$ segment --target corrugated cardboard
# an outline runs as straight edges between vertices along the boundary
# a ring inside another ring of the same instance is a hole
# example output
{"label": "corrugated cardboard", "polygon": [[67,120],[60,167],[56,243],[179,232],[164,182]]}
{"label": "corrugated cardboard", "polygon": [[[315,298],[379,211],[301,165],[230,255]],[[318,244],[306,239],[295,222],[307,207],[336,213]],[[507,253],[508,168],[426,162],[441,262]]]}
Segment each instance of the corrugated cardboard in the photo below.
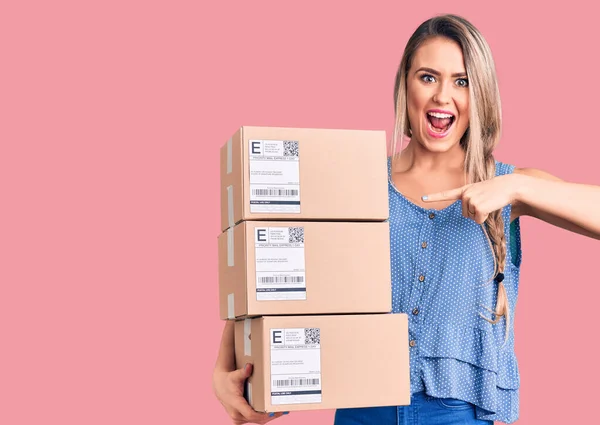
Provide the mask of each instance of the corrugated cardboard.
{"label": "corrugated cardboard", "polygon": [[[240,368],[247,363],[252,363],[254,367],[252,375],[246,382],[246,399],[255,410],[262,412],[291,411],[360,407],[406,405],[410,404],[408,319],[406,314],[379,314],[373,315],[295,316],[271,316],[235,321],[235,350],[236,366]],[[293,382],[293,386],[284,386]]]}
{"label": "corrugated cardboard", "polygon": [[386,136],[384,131],[267,127],[243,126],[222,146],[220,154],[221,179],[221,228],[222,232],[243,220],[307,220],[382,221],[388,219],[387,164]]}
{"label": "corrugated cardboard", "polygon": [[[218,239],[220,314],[221,319],[268,315],[366,313],[389,313],[391,309],[391,283],[389,222],[299,222],[245,221],[221,234]],[[262,270],[280,268],[281,272],[262,272]],[[296,244],[286,244],[296,234]],[[286,282],[273,283],[275,279]]]}

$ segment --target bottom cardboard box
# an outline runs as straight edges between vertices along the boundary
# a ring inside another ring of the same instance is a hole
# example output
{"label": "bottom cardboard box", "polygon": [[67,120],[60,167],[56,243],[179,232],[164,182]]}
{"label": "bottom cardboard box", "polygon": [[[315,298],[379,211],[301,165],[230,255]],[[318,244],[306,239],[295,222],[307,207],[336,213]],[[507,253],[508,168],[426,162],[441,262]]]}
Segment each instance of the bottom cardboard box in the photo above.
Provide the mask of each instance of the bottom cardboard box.
{"label": "bottom cardboard box", "polygon": [[236,365],[239,369],[249,362],[254,365],[252,376],[246,381],[245,396],[250,405],[258,412],[292,411],[360,407],[410,405],[409,345],[408,340],[408,318],[406,314],[360,314],[356,315],[286,316],[267,316],[235,321],[235,351]]}

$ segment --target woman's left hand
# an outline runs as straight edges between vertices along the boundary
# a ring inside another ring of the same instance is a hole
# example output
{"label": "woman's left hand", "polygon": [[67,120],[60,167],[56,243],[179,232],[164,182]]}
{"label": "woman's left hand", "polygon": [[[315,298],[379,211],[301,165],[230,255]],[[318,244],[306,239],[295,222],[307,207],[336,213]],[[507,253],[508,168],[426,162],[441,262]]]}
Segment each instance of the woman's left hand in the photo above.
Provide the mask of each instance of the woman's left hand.
{"label": "woman's left hand", "polygon": [[455,200],[461,199],[462,204],[462,213],[464,217],[472,219],[479,224],[484,223],[490,213],[516,201],[518,193],[517,189],[521,183],[519,175],[513,174],[497,176],[489,180],[466,185],[462,187],[428,195],[423,197],[423,201],[428,202]]}

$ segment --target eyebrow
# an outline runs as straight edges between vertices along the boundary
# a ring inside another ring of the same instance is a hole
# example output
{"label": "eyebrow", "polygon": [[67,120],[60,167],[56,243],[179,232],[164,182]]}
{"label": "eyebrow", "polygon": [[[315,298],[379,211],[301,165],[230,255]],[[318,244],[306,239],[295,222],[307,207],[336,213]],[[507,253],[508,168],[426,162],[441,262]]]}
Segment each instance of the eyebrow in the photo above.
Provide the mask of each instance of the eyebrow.
{"label": "eyebrow", "polygon": [[[431,68],[423,67],[421,67],[415,72],[424,71],[428,72],[437,76],[441,76],[440,72],[437,71]],[[461,73],[456,73],[452,74],[452,77],[467,77],[467,74],[464,72],[459,72]]]}

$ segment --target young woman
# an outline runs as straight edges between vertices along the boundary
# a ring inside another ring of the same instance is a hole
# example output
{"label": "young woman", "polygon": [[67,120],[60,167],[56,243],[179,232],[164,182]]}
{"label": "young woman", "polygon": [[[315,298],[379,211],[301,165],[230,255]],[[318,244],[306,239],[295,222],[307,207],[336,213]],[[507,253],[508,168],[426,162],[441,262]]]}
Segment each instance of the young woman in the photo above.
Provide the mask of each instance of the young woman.
{"label": "young woman", "polygon": [[[335,425],[374,424],[417,424],[421,425],[492,424],[494,420],[511,423],[518,419],[520,377],[514,350],[514,324],[510,317],[516,305],[521,257],[519,216],[529,215],[556,226],[600,240],[600,187],[565,182],[541,170],[520,168],[497,161],[492,154],[501,132],[501,106],[493,58],[487,43],[477,29],[463,18],[453,15],[436,16],[421,24],[408,41],[397,73],[394,94],[396,121],[388,167],[389,181],[393,311],[409,314],[410,377],[412,398],[410,406],[339,409],[335,416]],[[243,381],[251,374],[251,365],[234,371],[232,324],[227,322],[214,375],[215,393],[236,424],[250,422],[265,423],[282,415],[267,416],[253,411],[242,398]],[[405,136],[411,140],[406,147],[398,149]]]}

